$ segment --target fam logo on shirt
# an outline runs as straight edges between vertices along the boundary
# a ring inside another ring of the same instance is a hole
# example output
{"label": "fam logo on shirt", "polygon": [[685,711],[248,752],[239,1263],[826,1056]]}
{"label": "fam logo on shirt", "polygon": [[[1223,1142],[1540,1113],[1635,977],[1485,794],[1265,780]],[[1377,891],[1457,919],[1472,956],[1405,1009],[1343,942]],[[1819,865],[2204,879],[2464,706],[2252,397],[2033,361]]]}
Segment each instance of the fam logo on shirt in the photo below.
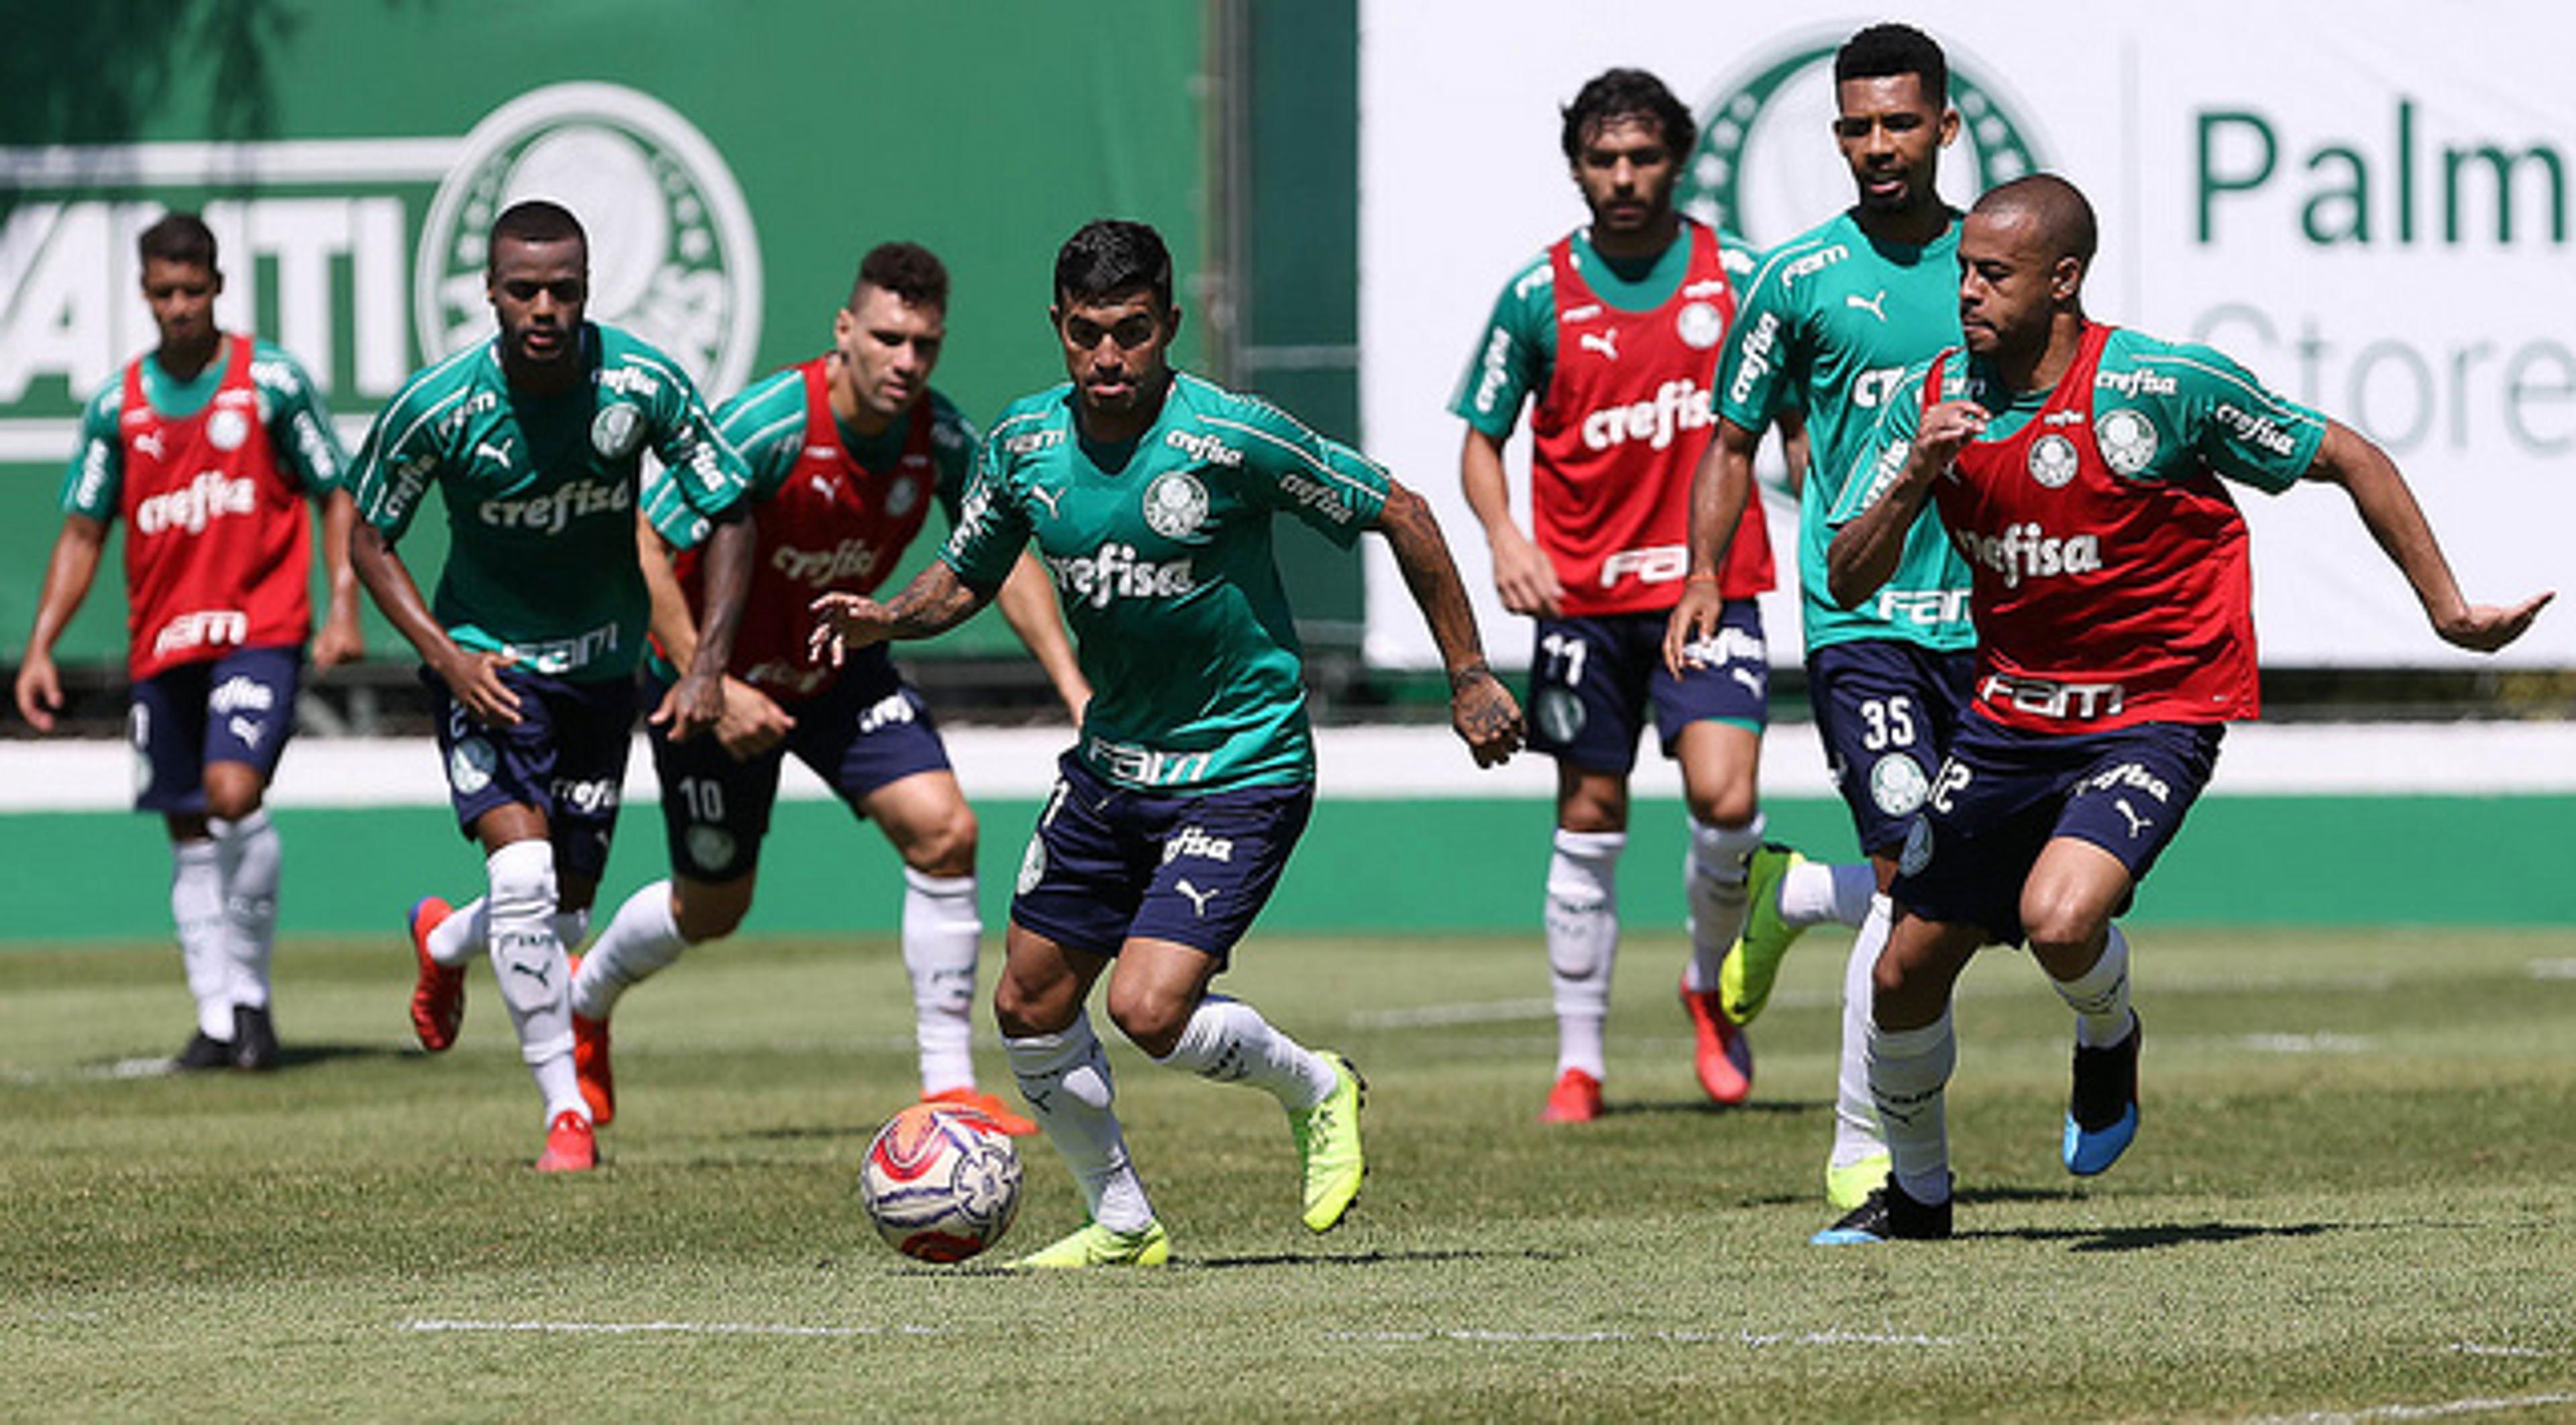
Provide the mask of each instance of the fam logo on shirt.
{"label": "fam logo on shirt", "polygon": [[[1822,141],[1835,114],[1831,63],[1844,35],[1779,50],[1722,80],[1697,108],[1702,132],[1675,193],[1678,207],[1695,219],[1763,244],[1777,243],[1812,226],[1818,215],[1848,207],[1852,197],[1848,173]],[[1980,61],[1951,47],[1947,53],[1952,104],[1962,116],[1961,142],[1944,166],[1950,195],[1973,194],[2046,166],[2026,110],[2006,95]]]}

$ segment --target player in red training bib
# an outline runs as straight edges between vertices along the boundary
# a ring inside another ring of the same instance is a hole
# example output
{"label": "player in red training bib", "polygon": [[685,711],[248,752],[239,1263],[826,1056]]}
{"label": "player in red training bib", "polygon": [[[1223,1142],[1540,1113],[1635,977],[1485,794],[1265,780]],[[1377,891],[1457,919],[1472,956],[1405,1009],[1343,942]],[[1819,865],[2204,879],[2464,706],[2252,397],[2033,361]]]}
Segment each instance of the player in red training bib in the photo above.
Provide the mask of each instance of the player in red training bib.
{"label": "player in red training bib", "polygon": [[[1746,858],[1763,844],[1755,778],[1768,698],[1768,658],[1755,596],[1773,586],[1767,531],[1758,508],[1746,513],[1720,566],[1707,574],[1723,603],[1676,672],[1661,657],[1666,620],[1685,588],[1690,477],[1710,439],[1715,362],[1736,306],[1726,264],[1751,265],[1673,207],[1673,189],[1697,131],[1690,113],[1653,74],[1616,68],[1591,80],[1563,111],[1561,144],[1592,221],[1552,245],[1504,288],[1451,407],[1467,424],[1461,481],[1490,541],[1496,585],[1506,608],[1537,619],[1529,701],[1530,745],[1558,761],[1557,821],[1546,885],[1545,924],[1559,1037],[1556,1081],[1540,1116],[1547,1122],[1588,1122],[1601,1111],[1604,1036],[1619,929],[1613,879],[1627,836],[1630,773],[1649,712],[1665,755],[1679,762],[1692,823],[1686,881],[1693,952],[1682,977],[1682,1001],[1696,1028],[1696,1073],[1712,1100],[1739,1103],[1750,1092],[1751,1048],[1719,1008],[1720,968],[1746,917]],[[1531,538],[1512,516],[1502,448],[1525,400],[1532,402]]]}
{"label": "player in red training bib", "polygon": [[[922,1097],[972,1108],[1014,1134],[1036,1127],[977,1085],[971,1055],[971,1019],[981,930],[975,869],[979,826],[960,789],[929,707],[878,645],[835,667],[810,651],[811,601],[827,592],[871,593],[892,573],[936,505],[953,526],[976,458],[976,432],[930,381],[944,345],[950,286],[945,264],[917,243],[884,243],[864,255],[846,305],[834,314],[831,351],[762,379],[717,409],[717,427],[746,460],[756,534],[753,577],[726,678],[725,716],[711,737],[682,742],[651,733],[672,875],[634,892],[582,958],[572,991],[577,1065],[598,1124],[614,1112],[608,1023],[619,996],[696,945],[731,934],[750,910],[783,764],[792,753],[858,817],[875,823],[902,858],[899,940],[912,988]],[[1048,674],[1076,726],[1089,694],[1041,568],[1025,554],[996,597],[1002,613]],[[658,538],[644,549],[644,570],[655,585],[656,684],[689,660],[706,598],[695,547],[682,551],[675,570]],[[678,498],[665,480],[647,487],[648,513]]]}
{"label": "player in red training bib", "polygon": [[156,351],[134,359],[89,402],[61,501],[65,513],[14,690],[19,710],[39,732],[51,731],[64,701],[53,647],[94,580],[110,524],[123,520],[128,619],[129,733],[137,757],[137,809],[163,813],[174,853],[170,901],[199,1027],[174,1062],[180,1070],[274,1067],[281,1057],[270,1012],[270,970],[282,849],[263,799],[289,735],[311,626],[309,503],[322,506],[330,611],[312,657],[324,669],[361,653],[356,593],[347,553],[355,506],[341,487],[346,458],[308,376],[278,347],[216,326],[213,306],[223,286],[214,234],[193,214],[171,213],[139,235],[142,288],[160,335]]}
{"label": "player in red training bib", "polygon": [[2080,303],[2097,233],[2090,203],[2064,179],[2038,174],[1990,190],[1966,218],[1959,249],[1964,346],[1917,368],[1890,401],[1870,467],[1846,489],[1828,559],[1831,597],[1848,609],[1874,592],[1896,568],[1906,532],[1928,501],[1970,568],[1979,657],[1971,705],[1906,846],[1892,893],[1901,913],[1876,967],[1867,1072],[1893,1159],[1888,1184],[1815,1240],[1828,1244],[1949,1236],[1952,1198],[1942,1094],[1957,1052],[1948,1007],[1955,979],[1981,945],[2024,941],[2076,1018],[2073,1082],[2060,1157],[2077,1176],[2106,1171],[2135,1137],[2140,1023],[2130,1004],[2127,941],[2114,923],[2210,778],[2225,724],[2258,713],[2248,537],[2229,487],[2280,493],[2302,479],[2338,485],[2414,590],[2439,638],[2462,648],[2492,652],[2522,635],[2552,594],[2507,607],[2468,604],[2408,486],[2384,451],[2351,429],[2270,392],[2221,353],[2092,323]]}

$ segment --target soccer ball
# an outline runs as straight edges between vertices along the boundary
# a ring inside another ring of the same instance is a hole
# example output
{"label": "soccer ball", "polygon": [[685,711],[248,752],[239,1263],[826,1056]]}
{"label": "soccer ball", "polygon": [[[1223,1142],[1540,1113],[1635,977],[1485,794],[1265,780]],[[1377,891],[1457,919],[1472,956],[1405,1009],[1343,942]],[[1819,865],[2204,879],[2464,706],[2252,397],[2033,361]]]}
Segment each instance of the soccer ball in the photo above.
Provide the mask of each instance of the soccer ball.
{"label": "soccer ball", "polygon": [[1022,1166],[1010,1138],[980,1114],[920,1102],[901,1110],[880,1129],[869,1147],[860,1174],[864,1208],[880,1236],[898,1252],[925,1261],[951,1263],[973,1257],[1000,1240],[1014,1219],[1022,1184]]}

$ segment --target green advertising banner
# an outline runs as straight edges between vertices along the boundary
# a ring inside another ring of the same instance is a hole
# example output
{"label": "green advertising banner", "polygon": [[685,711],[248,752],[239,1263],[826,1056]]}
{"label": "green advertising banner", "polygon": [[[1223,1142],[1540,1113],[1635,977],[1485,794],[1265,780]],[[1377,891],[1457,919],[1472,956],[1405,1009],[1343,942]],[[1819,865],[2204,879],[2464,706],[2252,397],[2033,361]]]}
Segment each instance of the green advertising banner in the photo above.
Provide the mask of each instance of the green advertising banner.
{"label": "green advertising banner", "polygon": [[[712,399],[823,348],[861,252],[883,239],[914,239],[942,255],[955,279],[947,349],[935,381],[975,420],[1063,374],[1044,319],[1053,249],[1077,225],[1102,214],[1141,218],[1162,228],[1193,291],[1208,249],[1206,11],[1197,0],[1140,0],[1115,14],[1026,0],[929,7],[780,0],[725,7],[661,0],[508,4],[491,0],[176,0],[48,7],[0,56],[0,421],[0,640],[12,659],[30,622],[81,402],[154,338],[138,289],[134,234],[168,208],[201,209],[222,243],[222,324],[276,339],[310,369],[353,448],[374,410],[412,370],[489,334],[481,277],[483,230],[502,205],[532,195],[566,202],[593,237],[593,317],[635,329],[687,365]],[[122,599],[110,565],[60,652],[66,662],[108,663],[120,655]],[[981,620],[947,645],[962,652],[1009,645],[998,620]],[[435,567],[440,532],[426,519],[405,549],[417,567]],[[393,658],[400,646],[376,623],[372,652]],[[1179,360],[1198,361],[1197,328],[1184,326]]]}

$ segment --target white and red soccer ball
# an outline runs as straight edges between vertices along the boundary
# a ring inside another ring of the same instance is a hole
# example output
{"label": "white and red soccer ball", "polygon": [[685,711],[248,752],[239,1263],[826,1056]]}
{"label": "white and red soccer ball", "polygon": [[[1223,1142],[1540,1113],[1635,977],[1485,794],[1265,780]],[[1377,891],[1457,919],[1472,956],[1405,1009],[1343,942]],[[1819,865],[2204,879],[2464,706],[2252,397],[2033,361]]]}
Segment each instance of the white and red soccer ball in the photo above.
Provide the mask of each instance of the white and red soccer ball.
{"label": "white and red soccer ball", "polygon": [[900,1253],[922,1260],[947,1264],[971,1258],[1000,1240],[1014,1219],[1022,1185],[1022,1166],[1011,1139],[983,1115],[947,1106],[919,1102],[898,1112],[880,1129],[866,1153],[860,1175],[864,1208],[880,1236]]}

